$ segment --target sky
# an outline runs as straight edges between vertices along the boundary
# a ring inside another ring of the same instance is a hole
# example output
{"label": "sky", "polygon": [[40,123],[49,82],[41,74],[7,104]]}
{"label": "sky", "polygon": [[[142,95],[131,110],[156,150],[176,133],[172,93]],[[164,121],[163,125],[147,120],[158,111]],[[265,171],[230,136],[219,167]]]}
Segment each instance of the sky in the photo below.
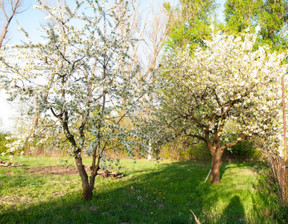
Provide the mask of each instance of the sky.
{"label": "sky", "polygon": [[[12,22],[7,36],[8,44],[17,44],[26,39],[23,34],[19,31],[17,23],[23,27],[25,31],[29,33],[31,39],[36,42],[41,40],[41,31],[40,33],[41,26],[45,24],[45,14],[40,11],[33,8],[33,5],[37,5],[36,0],[24,0],[25,4],[24,7],[24,12],[16,16]],[[13,118],[17,115],[15,108],[11,102],[8,103],[6,99],[7,97],[4,91],[0,89],[0,131],[12,131],[14,124]],[[161,2],[161,3],[169,1],[174,5],[178,5],[178,0],[140,0],[141,6],[144,10],[149,7],[150,3]],[[223,13],[224,5],[225,0],[215,0],[219,7],[216,12],[217,13],[217,17],[219,21],[224,21]]]}

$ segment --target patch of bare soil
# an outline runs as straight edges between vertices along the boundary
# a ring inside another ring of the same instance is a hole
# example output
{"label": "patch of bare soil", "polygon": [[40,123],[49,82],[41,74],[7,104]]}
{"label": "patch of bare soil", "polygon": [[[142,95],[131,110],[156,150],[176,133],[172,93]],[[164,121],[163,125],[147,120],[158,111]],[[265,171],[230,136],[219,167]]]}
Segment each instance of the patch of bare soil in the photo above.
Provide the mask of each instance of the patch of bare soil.
{"label": "patch of bare soil", "polygon": [[66,174],[68,175],[77,174],[77,169],[73,167],[63,167],[52,166],[48,167],[31,167],[26,169],[27,171],[35,173],[44,174]]}
{"label": "patch of bare soil", "polygon": [[[51,166],[49,167],[35,167],[27,168],[26,170],[30,172],[42,174],[64,174],[68,175],[77,174],[78,172],[76,168],[74,167],[63,167]],[[111,172],[107,170],[103,171],[104,170],[99,170],[98,172],[98,176],[108,178],[106,177],[122,178],[123,176],[123,174],[118,172]],[[89,173],[90,173],[90,171],[88,167],[85,167],[86,172]]]}

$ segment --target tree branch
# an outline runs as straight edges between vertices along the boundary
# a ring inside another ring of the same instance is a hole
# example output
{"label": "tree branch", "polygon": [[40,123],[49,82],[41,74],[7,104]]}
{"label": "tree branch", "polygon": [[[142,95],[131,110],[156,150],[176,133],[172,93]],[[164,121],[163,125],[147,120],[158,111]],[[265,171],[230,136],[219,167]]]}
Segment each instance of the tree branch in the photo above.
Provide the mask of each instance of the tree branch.
{"label": "tree branch", "polygon": [[235,141],[230,143],[227,143],[220,147],[220,148],[223,152],[226,148],[235,146],[236,145],[240,142],[241,142],[247,139],[247,136],[245,135],[243,135]]}

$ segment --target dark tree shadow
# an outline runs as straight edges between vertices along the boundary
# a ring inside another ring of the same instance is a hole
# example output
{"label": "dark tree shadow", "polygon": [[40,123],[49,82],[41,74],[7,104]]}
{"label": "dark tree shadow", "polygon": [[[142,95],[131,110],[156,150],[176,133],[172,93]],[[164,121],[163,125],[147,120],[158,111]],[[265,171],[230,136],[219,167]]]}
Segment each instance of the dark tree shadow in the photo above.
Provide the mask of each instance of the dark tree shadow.
{"label": "dark tree shadow", "polygon": [[237,224],[238,223],[246,223],[245,218],[245,213],[244,208],[240,200],[240,197],[238,196],[234,196],[230,201],[230,202],[224,211],[222,216],[219,222],[217,223],[221,224],[225,223],[230,224],[235,223],[235,220],[238,220]]}
{"label": "dark tree shadow", "polygon": [[[169,164],[164,164],[159,168],[154,167],[154,172],[145,173],[138,170],[129,171],[124,179],[116,180],[110,179],[104,184],[108,189],[99,187],[95,190],[93,200],[89,202],[85,202],[80,199],[80,192],[75,191],[60,198],[56,198],[49,201],[32,204],[29,206],[16,210],[12,208],[6,210],[0,211],[0,223],[10,224],[15,223],[43,223],[47,224],[52,223],[76,223],[99,223],[103,224],[108,223],[159,223],[167,224],[171,223],[180,224],[185,224],[192,219],[191,208],[197,215],[201,214],[202,206],[200,198],[204,197],[202,187],[208,192],[209,184],[204,184],[205,177],[207,174],[207,168],[204,163],[196,162],[176,162]],[[193,220],[188,222],[193,223]],[[112,182],[115,182],[112,186]]]}

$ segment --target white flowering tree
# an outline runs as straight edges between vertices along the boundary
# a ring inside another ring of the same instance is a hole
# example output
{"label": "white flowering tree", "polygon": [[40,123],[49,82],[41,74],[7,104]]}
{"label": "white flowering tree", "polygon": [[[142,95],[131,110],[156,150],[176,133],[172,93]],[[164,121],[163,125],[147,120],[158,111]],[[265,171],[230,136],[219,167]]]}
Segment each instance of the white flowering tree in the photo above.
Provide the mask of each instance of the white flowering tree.
{"label": "white flowering tree", "polygon": [[[155,120],[158,131],[161,123],[163,128],[159,135],[164,135],[166,141],[172,138],[180,136],[187,136],[204,141],[209,148],[212,158],[211,184],[220,184],[220,170],[222,154],[225,150],[250,137],[260,135],[265,137],[272,136],[278,131],[279,110],[281,104],[279,91],[280,77],[286,72],[287,66],[282,63],[288,53],[280,54],[276,52],[271,53],[269,47],[260,47],[256,50],[252,49],[256,40],[256,34],[244,34],[238,37],[217,34],[213,36],[211,41],[205,41],[206,47],[197,49],[192,55],[189,46],[184,50],[179,50],[167,56],[158,95],[159,105],[155,113]],[[228,135],[227,124],[235,124],[234,130],[240,136],[237,140]],[[154,137],[156,132],[153,132]]]}
{"label": "white flowering tree", "polygon": [[[133,135],[127,131],[127,127],[119,125],[123,119],[133,113],[143,92],[137,91],[136,86],[143,86],[136,77],[138,66],[129,55],[130,48],[135,41],[131,34],[129,22],[130,18],[131,2],[124,0],[107,1],[87,0],[80,0],[68,5],[60,1],[54,5],[46,5],[43,1],[37,0],[38,4],[35,8],[47,13],[48,24],[43,30],[45,41],[41,43],[33,43],[28,39],[26,44],[7,48],[1,57],[2,74],[1,78],[12,98],[17,98],[26,103],[37,95],[37,104],[32,104],[29,113],[37,115],[38,120],[34,132],[40,142],[50,143],[52,148],[66,149],[69,154],[75,158],[76,165],[81,178],[83,191],[82,196],[83,200],[91,200],[94,187],[95,178],[100,167],[105,169],[108,158],[105,152],[109,150],[126,150],[133,155]],[[82,155],[85,151],[92,159],[89,173],[82,161]],[[27,137],[23,136],[24,142]]]}

